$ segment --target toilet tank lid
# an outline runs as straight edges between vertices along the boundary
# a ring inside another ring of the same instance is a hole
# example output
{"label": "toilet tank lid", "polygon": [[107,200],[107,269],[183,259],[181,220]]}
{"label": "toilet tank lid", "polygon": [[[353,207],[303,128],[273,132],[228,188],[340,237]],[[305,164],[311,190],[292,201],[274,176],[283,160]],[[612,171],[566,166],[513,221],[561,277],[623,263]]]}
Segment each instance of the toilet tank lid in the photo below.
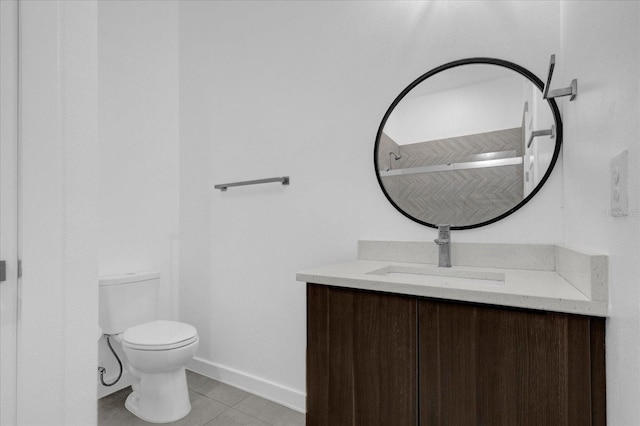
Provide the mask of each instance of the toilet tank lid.
{"label": "toilet tank lid", "polygon": [[99,277],[99,286],[105,286],[118,285],[131,283],[151,280],[158,279],[161,275],[157,272],[134,272],[130,273],[126,273],[107,275]]}

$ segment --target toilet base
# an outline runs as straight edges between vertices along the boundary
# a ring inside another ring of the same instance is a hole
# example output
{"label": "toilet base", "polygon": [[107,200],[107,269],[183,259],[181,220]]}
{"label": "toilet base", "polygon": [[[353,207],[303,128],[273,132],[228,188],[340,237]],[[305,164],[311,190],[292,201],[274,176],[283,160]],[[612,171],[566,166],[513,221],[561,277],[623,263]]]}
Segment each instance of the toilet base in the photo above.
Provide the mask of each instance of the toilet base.
{"label": "toilet base", "polygon": [[184,367],[172,371],[152,374],[141,373],[136,383],[132,385],[133,391],[126,399],[125,406],[131,413],[145,421],[155,423],[167,423],[179,420],[188,415],[191,410],[185,371]]}

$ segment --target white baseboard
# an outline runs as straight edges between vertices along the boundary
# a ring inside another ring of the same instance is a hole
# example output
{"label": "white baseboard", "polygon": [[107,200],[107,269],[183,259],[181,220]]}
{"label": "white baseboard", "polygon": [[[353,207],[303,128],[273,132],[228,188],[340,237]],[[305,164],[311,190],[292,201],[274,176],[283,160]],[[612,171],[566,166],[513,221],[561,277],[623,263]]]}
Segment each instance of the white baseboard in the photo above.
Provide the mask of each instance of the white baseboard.
{"label": "white baseboard", "polygon": [[187,364],[187,369],[251,393],[277,403],[288,407],[298,412],[305,413],[306,394],[299,391],[265,379],[196,357]]}

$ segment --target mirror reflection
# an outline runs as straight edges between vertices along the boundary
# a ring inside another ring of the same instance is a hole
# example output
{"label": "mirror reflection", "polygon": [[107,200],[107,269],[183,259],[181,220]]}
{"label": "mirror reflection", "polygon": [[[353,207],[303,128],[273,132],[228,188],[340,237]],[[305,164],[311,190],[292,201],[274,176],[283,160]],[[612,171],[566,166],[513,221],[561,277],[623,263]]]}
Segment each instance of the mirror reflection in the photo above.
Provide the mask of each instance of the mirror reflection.
{"label": "mirror reflection", "polygon": [[458,229],[480,226],[489,223],[519,207],[526,202],[546,179],[556,159],[560,141],[557,134],[555,118],[549,103],[542,98],[542,92],[530,79],[510,68],[493,64],[472,63],[449,68],[429,76],[406,93],[388,112],[376,142],[376,170],[383,190],[394,206],[412,219],[430,226],[447,223]]}

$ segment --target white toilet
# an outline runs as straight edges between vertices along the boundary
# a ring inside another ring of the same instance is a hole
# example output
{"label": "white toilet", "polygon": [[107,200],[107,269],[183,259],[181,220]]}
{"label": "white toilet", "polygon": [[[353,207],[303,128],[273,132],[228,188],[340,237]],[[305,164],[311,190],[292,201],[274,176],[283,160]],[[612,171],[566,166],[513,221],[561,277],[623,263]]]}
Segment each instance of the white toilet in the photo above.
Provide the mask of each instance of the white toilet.
{"label": "white toilet", "polygon": [[146,421],[156,423],[165,423],[178,420],[186,416],[191,410],[186,380],[185,365],[195,355],[199,340],[196,329],[188,324],[172,321],[157,320],[157,305],[160,273],[147,272],[99,277],[99,324],[105,334],[112,335],[113,339],[122,345],[125,356],[124,365],[134,378],[133,391],[126,399],[125,407],[138,417]]}

